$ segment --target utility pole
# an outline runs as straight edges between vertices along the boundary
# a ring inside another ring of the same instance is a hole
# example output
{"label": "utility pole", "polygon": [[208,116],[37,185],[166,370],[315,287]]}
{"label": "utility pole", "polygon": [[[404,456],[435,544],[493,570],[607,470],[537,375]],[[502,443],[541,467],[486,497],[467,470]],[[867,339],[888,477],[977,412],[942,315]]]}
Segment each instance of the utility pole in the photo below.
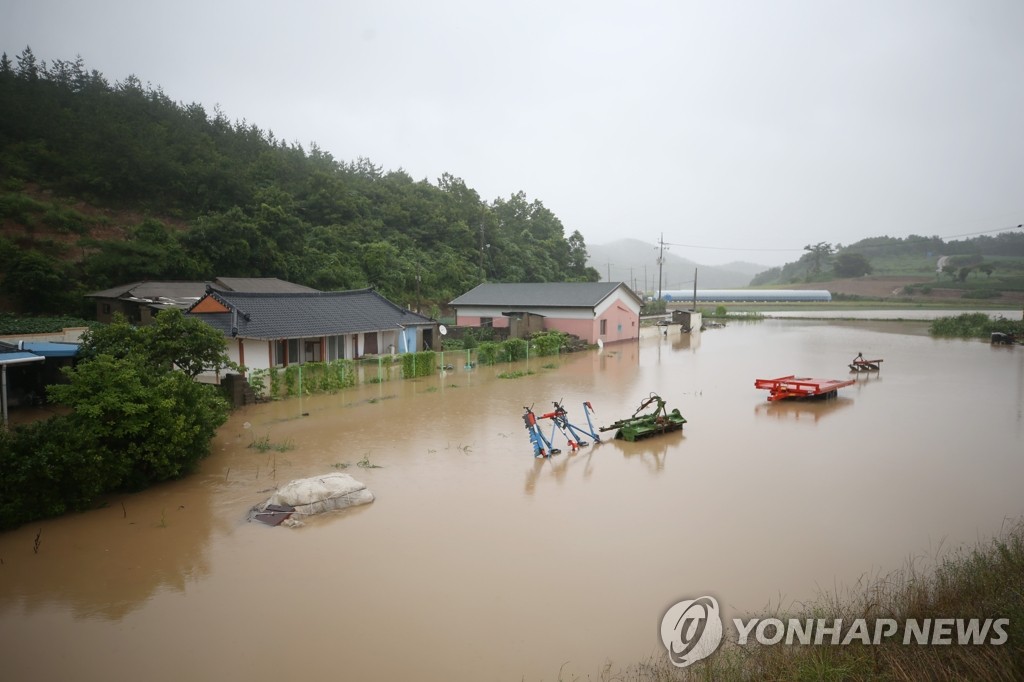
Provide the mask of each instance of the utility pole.
{"label": "utility pole", "polygon": [[693,301],[692,310],[696,313],[697,307],[697,269],[695,266],[694,280],[693,297]]}
{"label": "utility pole", "polygon": [[662,275],[662,268],[664,261],[664,252],[666,248],[662,233],[659,239],[659,256],[657,260],[659,266],[658,275],[658,300],[662,300],[662,284],[663,280]]}

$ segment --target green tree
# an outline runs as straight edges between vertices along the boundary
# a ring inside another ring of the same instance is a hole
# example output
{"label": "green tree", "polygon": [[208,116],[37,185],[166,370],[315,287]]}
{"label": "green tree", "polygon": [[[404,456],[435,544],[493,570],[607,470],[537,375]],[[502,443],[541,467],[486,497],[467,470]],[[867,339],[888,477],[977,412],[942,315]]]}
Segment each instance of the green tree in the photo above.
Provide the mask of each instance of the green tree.
{"label": "green tree", "polygon": [[62,312],[71,304],[69,296],[71,284],[61,264],[37,251],[16,251],[5,259],[6,273],[3,278],[3,288],[8,294],[12,295],[22,311],[29,313],[47,313]]}
{"label": "green tree", "polygon": [[871,273],[873,270],[868,259],[862,254],[845,252],[837,255],[833,268],[836,276],[843,277],[859,277]]}
{"label": "green tree", "polygon": [[190,379],[205,371],[214,371],[235,366],[227,355],[225,339],[219,331],[197,318],[187,317],[178,309],[167,309],[157,314],[152,325],[134,327],[119,313],[111,324],[88,330],[83,334],[80,358],[91,359],[104,355],[118,359],[139,358],[142,363],[162,372],[176,367]]}
{"label": "green tree", "polygon": [[577,230],[572,233],[568,239],[568,249],[569,255],[568,268],[568,272],[571,278],[576,281],[580,281],[595,282],[600,281],[600,273],[594,268],[587,266],[587,259],[588,255],[585,242],[581,233]]}
{"label": "green tree", "polygon": [[85,458],[104,473],[97,484],[108,490],[120,487],[138,488],[156,482],[178,477],[189,471],[209,450],[209,442],[216,430],[226,419],[228,406],[213,386],[197,383],[180,371],[155,369],[143,356],[135,355],[120,359],[104,353],[65,371],[69,383],[50,386],[48,392],[50,399],[72,408],[63,427],[76,435],[76,446]]}
{"label": "green tree", "polygon": [[186,474],[208,453],[211,438],[227,418],[228,406],[215,387],[197,382],[192,377],[199,369],[224,361],[224,339],[199,320],[184,319],[179,311],[164,311],[150,327],[136,328],[121,319],[86,336],[83,355],[75,366],[64,370],[67,382],[47,387],[48,398],[71,409],[69,413],[0,434],[0,529],[11,528],[25,522],[91,506],[101,494],[120,489],[134,489]]}
{"label": "green tree", "polygon": [[123,240],[102,240],[98,241],[82,240],[96,250],[86,258],[83,264],[90,283],[96,287],[108,287],[120,283],[137,280],[188,280],[203,277],[203,265],[186,252],[177,237],[163,224],[153,219],[146,219],[132,229],[128,238]]}
{"label": "green tree", "polygon": [[817,274],[821,272],[821,266],[834,251],[832,245],[827,242],[820,242],[813,245],[806,245],[804,248],[805,251],[809,251],[812,258],[812,263],[811,274]]}

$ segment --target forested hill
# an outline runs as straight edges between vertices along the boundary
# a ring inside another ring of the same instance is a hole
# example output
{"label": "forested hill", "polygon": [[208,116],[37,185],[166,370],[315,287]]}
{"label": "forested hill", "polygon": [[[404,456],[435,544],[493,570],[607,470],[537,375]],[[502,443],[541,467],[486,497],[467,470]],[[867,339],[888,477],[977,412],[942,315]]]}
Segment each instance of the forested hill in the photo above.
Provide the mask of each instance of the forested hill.
{"label": "forested hill", "polygon": [[980,234],[962,239],[947,241],[939,237],[911,235],[905,238],[881,237],[866,238],[846,246],[824,242],[804,247],[806,252],[799,260],[757,274],[751,284],[755,286],[790,284],[804,282],[825,282],[838,278],[862,277],[866,275],[936,277],[963,282],[984,273],[986,281],[1000,288],[1018,291],[1024,290],[1024,233],[1019,225],[994,234]]}
{"label": "forested hill", "polygon": [[82,293],[136,280],[206,280],[221,276],[274,276],[329,291],[372,286],[398,304],[420,303],[427,315],[480,282],[598,281],[599,273],[586,265],[586,245],[578,230],[567,236],[560,220],[538,200],[529,200],[521,191],[486,202],[459,177],[446,174],[435,182],[415,180],[402,170],[385,171],[364,158],[341,162],[316,146],[288,143],[244,120],[230,121],[221,111],[208,112],[200,105],[177,103],[133,76],[111,85],[99,71],[88,70],[82,60],[42,62],[27,48],[14,58],[0,58],[0,272],[3,286],[0,304],[30,313],[81,311]]}

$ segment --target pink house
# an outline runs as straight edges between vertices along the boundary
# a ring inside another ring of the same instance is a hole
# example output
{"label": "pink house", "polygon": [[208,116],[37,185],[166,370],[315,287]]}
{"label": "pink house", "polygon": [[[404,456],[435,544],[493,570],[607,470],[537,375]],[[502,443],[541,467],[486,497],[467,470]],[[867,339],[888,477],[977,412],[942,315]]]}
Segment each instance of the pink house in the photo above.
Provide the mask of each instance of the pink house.
{"label": "pink house", "polygon": [[[456,325],[461,326],[490,326],[499,328],[512,326],[514,320],[541,320],[540,328],[545,331],[556,330],[575,335],[592,345],[598,342],[611,343],[638,339],[641,298],[622,282],[574,283],[483,283],[450,302],[456,313]],[[534,324],[527,322],[527,328],[534,328]]]}

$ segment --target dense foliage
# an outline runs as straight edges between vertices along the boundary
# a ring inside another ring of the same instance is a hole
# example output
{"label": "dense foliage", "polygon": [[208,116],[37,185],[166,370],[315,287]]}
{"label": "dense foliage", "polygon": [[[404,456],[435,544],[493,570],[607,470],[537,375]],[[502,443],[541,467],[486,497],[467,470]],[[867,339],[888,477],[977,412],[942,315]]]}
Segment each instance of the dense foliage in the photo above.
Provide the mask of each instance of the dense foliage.
{"label": "dense foliage", "polygon": [[[215,386],[195,382],[188,372],[172,368],[171,361],[189,368],[229,365],[224,338],[214,334],[186,340],[179,347],[162,337],[188,338],[190,323],[177,310],[159,313],[156,325],[135,329],[122,321],[85,336],[82,360],[65,372],[69,382],[48,387],[49,400],[69,407],[71,412],[2,433],[0,437],[0,529],[10,528],[27,521],[91,507],[102,494],[121,489],[136,489],[185,474],[206,454],[216,429],[226,420],[228,407]],[[179,353],[183,347],[196,354],[193,359]]]}
{"label": "dense foliage", "polygon": [[966,338],[979,338],[990,339],[993,333],[1012,334],[1024,341],[1024,321],[1018,320],[1010,320],[1002,318],[993,319],[984,313],[965,313],[955,316],[942,317],[935,320],[930,324],[929,331],[932,336]]}
{"label": "dense foliage", "polygon": [[71,328],[95,326],[101,323],[80,318],[62,316],[58,317],[27,317],[4,313],[0,313],[0,335],[22,335],[60,332],[67,328]]}
{"label": "dense foliage", "polygon": [[586,264],[586,245],[578,230],[567,236],[560,220],[538,200],[529,200],[522,191],[487,203],[461,179],[446,173],[434,184],[415,180],[402,170],[385,172],[365,158],[342,163],[312,143],[308,151],[244,120],[232,122],[218,109],[211,116],[200,104],[175,104],[160,90],[131,77],[112,85],[98,71],[88,71],[82,60],[42,62],[27,48],[13,61],[0,57],[0,218],[7,238],[0,238],[0,266],[9,303],[26,312],[63,312],[86,292],[140,279],[212,279],[219,276],[274,276],[329,291],[372,286],[392,300],[430,311],[483,281],[597,281],[600,275]]}

